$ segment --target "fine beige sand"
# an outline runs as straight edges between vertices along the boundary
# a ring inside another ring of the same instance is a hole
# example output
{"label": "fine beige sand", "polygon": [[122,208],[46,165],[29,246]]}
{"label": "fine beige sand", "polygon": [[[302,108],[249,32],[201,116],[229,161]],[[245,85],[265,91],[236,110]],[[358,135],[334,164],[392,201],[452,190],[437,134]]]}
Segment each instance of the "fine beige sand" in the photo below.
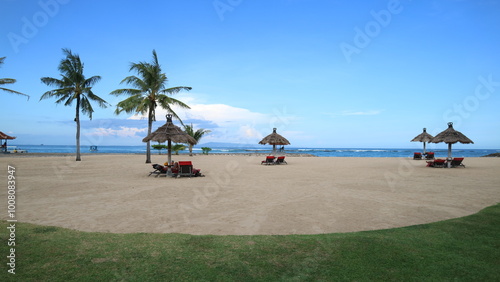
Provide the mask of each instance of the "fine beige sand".
{"label": "fine beige sand", "polygon": [[[222,234],[309,234],[345,232],[391,228],[432,222],[469,215],[477,212],[483,208],[500,202],[500,158],[468,158],[464,160],[466,168],[443,169],[425,167],[425,160],[417,161],[406,158],[329,158],[287,156],[288,165],[260,166],[264,156],[243,155],[173,156],[175,161],[190,160],[207,177],[193,178],[163,178],[148,177],[152,164],[145,164],[145,155],[82,155],[82,162],[75,162],[72,156],[0,156],[2,187],[0,198],[7,202],[7,165],[15,166],[16,170],[16,212],[18,221],[89,231],[123,233],[149,232],[154,233]],[[152,155],[153,164],[166,162],[166,156]],[[1,219],[7,219],[6,205],[2,205]]]}

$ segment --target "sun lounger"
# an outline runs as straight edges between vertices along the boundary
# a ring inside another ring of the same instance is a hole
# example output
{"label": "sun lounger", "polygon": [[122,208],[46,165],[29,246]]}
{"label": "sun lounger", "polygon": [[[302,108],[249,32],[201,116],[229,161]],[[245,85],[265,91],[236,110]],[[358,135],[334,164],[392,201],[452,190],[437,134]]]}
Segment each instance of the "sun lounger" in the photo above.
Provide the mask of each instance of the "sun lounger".
{"label": "sun lounger", "polygon": [[425,155],[425,159],[429,160],[433,160],[434,158],[434,152],[427,152]]}
{"label": "sun lounger", "polygon": [[185,176],[193,177],[202,176],[201,173],[201,171],[202,170],[193,168],[192,162],[190,161],[180,161],[178,162],[179,166],[179,170],[177,175],[180,177]]}
{"label": "sun lounger", "polygon": [[276,163],[274,163],[275,157],[273,156],[267,156],[265,160],[261,162],[261,166],[263,164],[268,165],[272,165]]}
{"label": "sun lounger", "polygon": [[453,158],[451,161],[450,167],[452,168],[461,166],[465,168],[465,166],[462,162],[464,158]]}
{"label": "sun lounger", "polygon": [[415,160],[421,160],[422,158],[422,154],[419,152],[415,152],[413,158]]}
{"label": "sun lounger", "polygon": [[280,156],[279,158],[278,156],[275,162],[275,164],[287,164],[287,162],[285,160],[285,156]]}
{"label": "sun lounger", "polygon": [[164,175],[166,176],[167,171],[167,167],[162,165],[157,164],[153,164],[152,166],[154,170],[153,172],[152,170],[148,176],[148,177],[152,175],[153,174],[155,174],[155,177],[162,176],[160,175]]}
{"label": "sun lounger", "polygon": [[446,160],[442,159],[436,159],[432,161],[427,161],[427,167],[441,167],[441,168],[445,166],[446,162]]}

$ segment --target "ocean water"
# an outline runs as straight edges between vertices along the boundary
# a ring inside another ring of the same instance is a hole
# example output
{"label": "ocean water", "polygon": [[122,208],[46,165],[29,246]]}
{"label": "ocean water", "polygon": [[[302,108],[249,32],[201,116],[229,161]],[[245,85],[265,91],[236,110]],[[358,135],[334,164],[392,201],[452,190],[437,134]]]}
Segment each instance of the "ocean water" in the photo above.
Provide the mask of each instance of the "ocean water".
{"label": "ocean water", "polygon": [[[422,152],[422,149],[408,148],[313,148],[307,148],[285,147],[285,153],[290,153],[309,154],[320,157],[412,157],[414,152]],[[15,148],[25,150],[30,153],[72,153],[76,152],[76,145],[25,145],[9,146],[9,150]],[[146,150],[145,144],[138,146],[97,146],[97,151],[91,151],[89,146],[81,146],[81,153],[106,153],[129,154],[145,154]],[[241,154],[258,153],[267,154],[272,152],[271,146],[263,146],[250,148],[240,147],[213,147],[209,154]],[[479,157],[494,153],[500,153],[500,149],[464,149],[453,149],[453,157]],[[447,149],[429,149],[426,151],[431,151],[435,153],[435,158],[443,158],[447,157]],[[203,153],[200,147],[194,147],[192,153],[199,154]],[[151,149],[152,154],[157,154],[157,150]],[[179,153],[188,153],[187,149]],[[163,149],[162,154],[167,153]]]}

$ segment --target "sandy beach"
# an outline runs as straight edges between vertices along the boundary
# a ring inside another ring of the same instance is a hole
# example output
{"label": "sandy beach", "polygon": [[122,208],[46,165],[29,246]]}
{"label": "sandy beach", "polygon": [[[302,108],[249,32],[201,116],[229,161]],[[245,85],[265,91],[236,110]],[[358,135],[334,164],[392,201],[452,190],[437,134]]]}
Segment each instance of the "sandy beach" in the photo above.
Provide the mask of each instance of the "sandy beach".
{"label": "sandy beach", "polygon": [[[259,164],[265,157],[252,155],[220,155],[172,156],[175,161],[190,160],[206,177],[184,178],[147,177],[152,168],[150,164],[145,164],[145,155],[96,155],[82,155],[82,162],[74,162],[74,155],[0,156],[3,169],[0,175],[4,183],[0,196],[6,202],[7,164],[16,168],[16,212],[18,221],[89,231],[121,233],[134,233],[141,232],[234,235],[275,234],[310,234],[358,231],[391,228],[432,222],[469,215],[500,202],[500,158],[465,158],[466,168],[443,169],[426,167],[425,161],[406,158],[329,158],[286,156],[287,165],[264,166]],[[166,155],[152,155],[153,163],[165,163]],[[0,214],[2,219],[7,219],[6,210]]]}

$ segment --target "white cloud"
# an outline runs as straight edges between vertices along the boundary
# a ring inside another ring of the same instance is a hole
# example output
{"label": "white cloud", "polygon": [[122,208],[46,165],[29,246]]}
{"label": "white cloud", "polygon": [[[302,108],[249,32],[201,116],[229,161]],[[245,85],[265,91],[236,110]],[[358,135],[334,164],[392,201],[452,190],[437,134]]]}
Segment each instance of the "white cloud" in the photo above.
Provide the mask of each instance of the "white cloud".
{"label": "white cloud", "polygon": [[254,139],[255,138],[259,139],[263,138],[262,134],[254,128],[250,126],[246,125],[240,127],[240,134],[245,137]]}
{"label": "white cloud", "polygon": [[91,131],[83,133],[85,134],[83,135],[90,136],[107,136],[128,137],[138,137],[137,133],[143,133],[147,131],[147,128],[134,128],[122,126],[120,126],[120,129],[105,128],[99,127],[101,128],[95,128]]}
{"label": "white cloud", "polygon": [[269,120],[269,115],[255,112],[253,112],[247,109],[235,107],[223,104],[196,104],[189,106],[192,108],[184,113],[185,118],[190,119],[195,119],[208,120],[213,122],[217,124],[222,127],[234,124],[249,123],[261,123],[265,122]]}
{"label": "white cloud", "polygon": [[[251,121],[260,123],[269,119],[268,115],[251,111],[247,109],[235,107],[223,104],[190,104],[191,109],[181,109],[174,106],[174,110],[182,120],[189,119],[207,120],[222,126],[229,124]],[[167,111],[161,108],[157,108],[155,114],[156,121],[164,120],[167,113]],[[147,115],[134,115],[128,118],[134,120],[142,120],[147,119]]]}
{"label": "white cloud", "polygon": [[[244,143],[254,143],[261,139],[266,135],[272,132],[272,127],[277,127],[283,129],[288,126],[291,122],[297,118],[287,113],[286,108],[280,109],[274,109],[269,113],[265,113],[255,112],[245,108],[236,107],[225,104],[212,104],[200,103],[198,99],[191,98],[189,101],[183,98],[183,102],[189,105],[191,109],[183,109],[176,107],[173,108],[186,125],[192,123],[195,129],[202,128],[211,130],[211,132],[203,137],[203,142],[221,142]],[[157,122],[153,127],[153,131],[157,127],[163,124],[166,118],[167,111],[157,107],[155,115]],[[133,115],[127,120],[147,120],[146,115]],[[173,121],[178,125],[180,124]]]}

